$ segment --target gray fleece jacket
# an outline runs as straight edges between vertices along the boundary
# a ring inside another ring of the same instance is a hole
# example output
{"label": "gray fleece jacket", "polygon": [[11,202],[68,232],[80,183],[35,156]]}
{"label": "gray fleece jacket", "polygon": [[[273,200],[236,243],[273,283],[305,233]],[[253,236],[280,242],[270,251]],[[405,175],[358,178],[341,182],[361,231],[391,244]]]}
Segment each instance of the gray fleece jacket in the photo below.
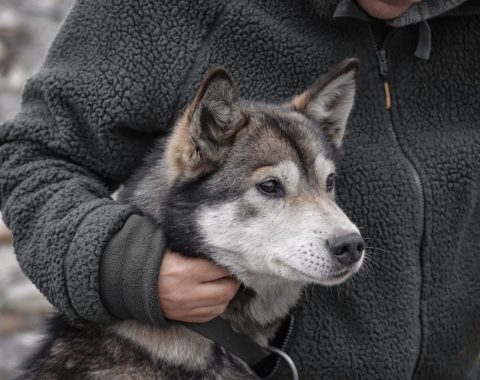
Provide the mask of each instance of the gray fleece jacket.
{"label": "gray fleece jacket", "polygon": [[[155,140],[164,138],[177,114],[192,96],[206,70],[220,63],[235,76],[242,97],[277,102],[301,91],[335,63],[352,55],[361,61],[357,101],[351,118],[338,183],[338,199],[346,213],[361,227],[369,247],[373,267],[356,277],[351,288],[312,288],[295,311],[296,331],[288,352],[296,361],[303,379],[476,379],[480,346],[480,20],[475,2],[426,0],[390,24],[395,27],[382,42],[372,19],[339,11],[337,1],[315,0],[164,1],[77,0],[58,34],[40,71],[25,85],[21,113],[0,127],[0,198],[5,220],[13,232],[15,250],[22,269],[53,304],[70,318],[83,318],[104,323],[131,318],[154,324],[165,324],[154,293],[164,246],[162,230],[131,206],[113,201],[109,195],[136,169]],[[427,60],[414,57],[421,35],[418,22],[428,18],[431,51]]]}

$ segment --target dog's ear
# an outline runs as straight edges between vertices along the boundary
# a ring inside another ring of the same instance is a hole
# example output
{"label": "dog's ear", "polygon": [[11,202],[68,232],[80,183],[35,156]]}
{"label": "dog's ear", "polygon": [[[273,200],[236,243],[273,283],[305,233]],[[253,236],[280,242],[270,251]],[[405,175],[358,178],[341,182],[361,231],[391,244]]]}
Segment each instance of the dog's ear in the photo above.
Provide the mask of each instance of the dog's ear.
{"label": "dog's ear", "polygon": [[295,97],[292,101],[293,108],[320,124],[323,129],[325,134],[336,147],[340,147],[343,139],[348,118],[353,106],[355,96],[356,80],[356,76],[358,69],[358,59],[351,58],[343,61],[332,70],[324,76],[313,86],[301,94]]}
{"label": "dog's ear", "polygon": [[226,145],[230,145],[232,138],[236,133],[240,127],[244,126],[245,119],[241,112],[235,87],[232,79],[224,69],[220,68],[216,68],[207,74],[196,96],[193,106],[189,129],[190,135],[196,146],[197,151],[201,157],[216,161],[221,157],[222,152]]}
{"label": "dog's ear", "polygon": [[195,177],[213,170],[221,163],[232,144],[235,135],[246,123],[246,119],[241,111],[238,98],[233,80],[223,68],[215,68],[207,73],[198,91],[194,100],[189,106],[177,125],[167,147],[169,156],[169,166],[175,172],[171,174],[175,177],[182,175],[189,177]]}

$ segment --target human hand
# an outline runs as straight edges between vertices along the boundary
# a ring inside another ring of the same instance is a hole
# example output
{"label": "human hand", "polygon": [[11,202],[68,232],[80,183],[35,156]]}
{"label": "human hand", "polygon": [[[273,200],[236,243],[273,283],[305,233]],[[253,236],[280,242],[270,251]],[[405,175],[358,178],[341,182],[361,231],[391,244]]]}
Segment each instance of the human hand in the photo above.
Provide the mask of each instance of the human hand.
{"label": "human hand", "polygon": [[205,259],[186,257],[167,249],[162,260],[157,289],[160,306],[164,316],[169,319],[186,322],[197,323],[207,322],[223,313],[239,288],[241,282],[231,277],[225,269]]}

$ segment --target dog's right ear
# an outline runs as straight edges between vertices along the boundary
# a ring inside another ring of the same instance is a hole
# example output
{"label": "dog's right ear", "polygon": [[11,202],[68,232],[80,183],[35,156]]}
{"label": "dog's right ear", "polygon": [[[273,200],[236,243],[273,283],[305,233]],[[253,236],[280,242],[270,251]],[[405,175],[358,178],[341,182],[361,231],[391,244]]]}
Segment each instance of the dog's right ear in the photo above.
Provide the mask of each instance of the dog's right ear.
{"label": "dog's right ear", "polygon": [[291,103],[295,110],[304,114],[308,117],[317,122],[321,127],[325,135],[335,147],[339,147],[343,139],[348,118],[353,106],[355,96],[356,82],[356,76],[358,69],[358,60],[354,58],[350,58],[343,61],[324,76],[313,86],[301,94],[295,97]]}
{"label": "dog's right ear", "polygon": [[246,123],[246,119],[241,111],[233,80],[223,68],[217,68],[208,72],[201,85],[194,100],[189,106],[181,119],[176,125],[167,147],[169,171],[169,179],[173,180],[181,176],[191,178],[199,176],[215,169],[222,162],[232,143],[235,135]]}

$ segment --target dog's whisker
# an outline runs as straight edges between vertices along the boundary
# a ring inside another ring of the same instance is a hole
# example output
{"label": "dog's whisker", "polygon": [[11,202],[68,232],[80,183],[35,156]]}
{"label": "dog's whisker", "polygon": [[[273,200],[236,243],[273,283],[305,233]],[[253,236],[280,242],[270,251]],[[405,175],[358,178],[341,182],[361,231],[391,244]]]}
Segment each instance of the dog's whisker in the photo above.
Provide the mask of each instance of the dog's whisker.
{"label": "dog's whisker", "polygon": [[380,267],[380,265],[378,261],[374,259],[374,257],[366,255],[364,259],[364,265],[366,265],[370,267],[372,271],[374,271]]}
{"label": "dog's whisker", "polygon": [[380,266],[378,262],[379,261],[376,261],[374,256],[368,254],[368,252],[365,252],[363,263],[363,264],[359,272],[361,274],[370,274],[370,272],[373,272],[373,274],[376,274]]}

